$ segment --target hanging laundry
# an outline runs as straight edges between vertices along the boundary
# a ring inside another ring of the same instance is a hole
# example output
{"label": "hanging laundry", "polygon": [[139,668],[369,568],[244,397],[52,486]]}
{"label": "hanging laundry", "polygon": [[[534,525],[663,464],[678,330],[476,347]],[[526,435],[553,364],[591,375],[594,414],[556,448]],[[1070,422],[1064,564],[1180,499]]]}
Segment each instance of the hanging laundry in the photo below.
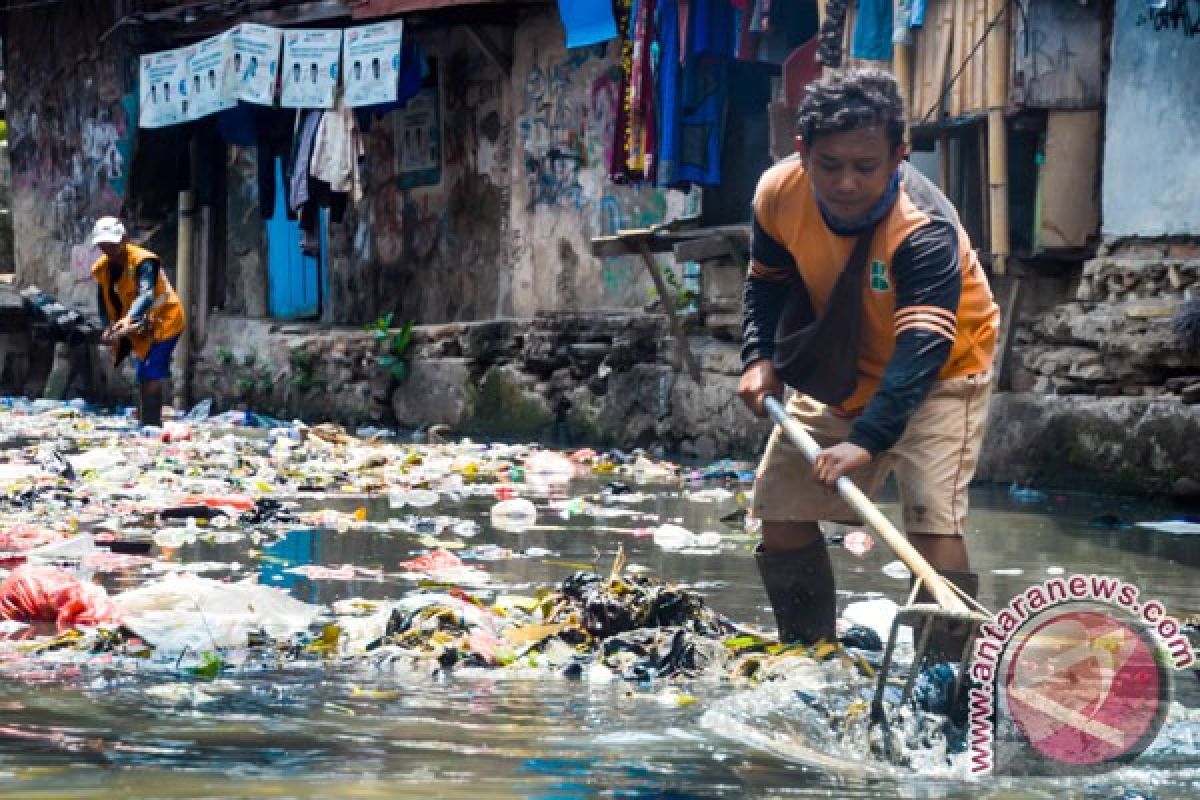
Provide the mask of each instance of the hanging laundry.
{"label": "hanging laundry", "polygon": [[680,108],[679,103],[679,83],[681,75],[679,56],[679,27],[678,0],[660,0],[658,7],[658,37],[660,57],[658,67],[658,158],[655,183],[660,186],[671,186],[677,182]]}
{"label": "hanging laundry", "polygon": [[566,34],[566,45],[568,49],[596,44],[617,37],[617,29],[610,0],[558,0],[558,4],[561,21]]}
{"label": "hanging laundry", "polygon": [[923,28],[924,24],[927,4],[926,0],[911,0],[912,4],[910,26],[913,30]]}
{"label": "hanging laundry", "polygon": [[895,44],[911,46],[913,42],[912,30],[913,0],[894,0],[893,11],[892,43]]}
{"label": "hanging laundry", "polygon": [[889,61],[892,56],[892,0],[858,0],[856,10],[851,52],[855,58],[880,61]]}
{"label": "hanging laundry", "polygon": [[820,64],[827,67],[836,68],[842,65],[842,54],[846,16],[848,9],[849,0],[828,0],[826,4],[825,17],[821,25],[820,36],[820,43],[817,57]]}
{"label": "hanging laundry", "polygon": [[614,7],[620,39],[620,61],[619,66],[621,74],[613,136],[609,153],[608,171],[610,180],[615,183],[624,183],[630,180],[627,166],[629,150],[628,125],[628,102],[632,72],[632,60],[634,47],[632,34],[633,12],[633,0],[615,0]]}
{"label": "hanging laundry", "polygon": [[736,52],[738,25],[735,9],[730,5],[728,0],[692,0],[690,13],[692,29],[690,39],[692,47],[691,52],[695,55],[704,55],[727,58],[734,56]]}
{"label": "hanging laundry", "polygon": [[289,188],[289,207],[294,211],[298,211],[309,199],[308,177],[313,144],[322,113],[319,109],[304,109],[297,116],[297,132],[294,138],[294,146],[291,160],[292,168],[292,176]]}
{"label": "hanging laundry", "polygon": [[654,155],[656,112],[654,98],[653,50],[655,44],[654,27],[654,15],[656,0],[638,0],[636,12],[633,57],[628,98],[629,107],[627,127],[628,151],[626,166],[629,177],[635,180],[654,180]]}
{"label": "hanging laundry", "polygon": [[816,7],[814,3],[782,2],[778,0],[760,0],[763,2],[758,47],[753,60],[783,66],[795,49],[816,36],[820,27]]}
{"label": "hanging laundry", "polygon": [[725,107],[727,96],[727,65],[723,60],[709,59],[697,59],[684,71],[682,85],[678,180],[712,186],[721,183],[720,155]]}
{"label": "hanging laundry", "polygon": [[679,60],[681,65],[684,63],[690,51],[688,48],[689,42],[689,36],[690,8],[691,0],[678,0],[677,4],[678,16]]}
{"label": "hanging laundry", "polygon": [[361,201],[362,193],[359,160],[364,154],[353,110],[345,105],[343,98],[338,97],[333,110],[322,114],[314,139],[308,173],[314,178],[328,183],[331,191],[350,194],[355,202]]}

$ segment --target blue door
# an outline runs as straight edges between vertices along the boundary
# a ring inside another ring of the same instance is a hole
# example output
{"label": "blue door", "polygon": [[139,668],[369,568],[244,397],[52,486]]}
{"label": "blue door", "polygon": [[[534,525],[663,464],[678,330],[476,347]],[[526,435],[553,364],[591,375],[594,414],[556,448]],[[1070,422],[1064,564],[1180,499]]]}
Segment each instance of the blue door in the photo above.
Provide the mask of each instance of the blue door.
{"label": "blue door", "polygon": [[320,293],[321,277],[325,267],[326,250],[325,213],[320,214],[320,258],[304,255],[301,250],[301,231],[298,220],[288,219],[286,212],[287,196],[283,178],[282,160],[275,161],[276,201],[272,217],[266,223],[268,238],[268,269],[269,313],[273,318],[288,319],[316,318],[320,313]]}

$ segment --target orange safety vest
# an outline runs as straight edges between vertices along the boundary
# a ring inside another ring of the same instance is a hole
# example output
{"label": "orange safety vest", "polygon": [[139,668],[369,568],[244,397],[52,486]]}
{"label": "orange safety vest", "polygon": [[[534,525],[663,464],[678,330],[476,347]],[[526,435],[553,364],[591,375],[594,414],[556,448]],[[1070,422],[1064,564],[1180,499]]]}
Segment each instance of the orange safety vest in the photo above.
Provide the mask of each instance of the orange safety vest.
{"label": "orange safety vest", "polygon": [[[839,236],[827,227],[818,207],[810,180],[799,159],[794,157],[775,164],[762,176],[755,199],[755,215],[766,233],[791,252],[809,294],[815,312],[821,315],[855,242],[854,236]],[[929,199],[908,190],[903,181],[895,206],[878,224],[871,243],[863,285],[863,316],[858,358],[858,384],[853,394],[837,408],[843,414],[857,414],[865,407],[881,383],[883,372],[894,351],[896,334],[894,278],[891,264],[896,251],[909,235],[931,221],[931,210],[921,206]],[[949,357],[938,375],[941,380],[990,371],[994,359],[1000,314],[987,280],[966,233],[955,217],[962,282],[961,297],[955,320],[955,338]],[[907,166],[905,175],[915,182],[925,181]],[[918,307],[911,312],[918,315],[927,309]]]}
{"label": "orange safety vest", "polygon": [[[133,352],[141,359],[145,360],[153,343],[166,341],[179,336],[184,330],[186,323],[183,307],[164,270],[160,267],[154,291],[154,300],[146,315],[150,323],[148,332],[129,335]],[[96,261],[91,270],[100,287],[108,318],[112,323],[127,315],[138,294],[137,269],[146,259],[157,258],[151,251],[130,243],[126,243],[125,267],[118,276],[115,288],[120,307],[114,307],[112,300],[111,270],[109,258],[103,255]],[[114,351],[119,343],[113,343]]]}

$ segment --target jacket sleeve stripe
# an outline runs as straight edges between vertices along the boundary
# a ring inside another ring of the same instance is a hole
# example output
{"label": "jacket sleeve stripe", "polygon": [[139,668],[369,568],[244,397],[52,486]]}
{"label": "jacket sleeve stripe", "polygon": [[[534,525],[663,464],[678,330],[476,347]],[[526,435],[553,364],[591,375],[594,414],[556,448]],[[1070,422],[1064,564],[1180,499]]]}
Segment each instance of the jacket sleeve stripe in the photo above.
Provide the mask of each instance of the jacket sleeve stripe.
{"label": "jacket sleeve stripe", "polygon": [[770,267],[762,264],[756,260],[751,259],[749,270],[750,278],[771,282],[783,282],[788,280],[795,272],[795,268],[788,268]]}
{"label": "jacket sleeve stripe", "polygon": [[956,339],[956,329],[942,321],[932,318],[923,318],[911,317],[898,325],[895,331],[897,335],[907,330],[924,330],[936,333],[952,341]]}
{"label": "jacket sleeve stripe", "polygon": [[917,305],[913,306],[908,306],[898,309],[894,314],[897,325],[906,318],[915,315],[923,316],[926,315],[933,315],[942,318],[952,325],[956,325],[957,321],[957,317],[955,313],[941,306],[927,305]]}

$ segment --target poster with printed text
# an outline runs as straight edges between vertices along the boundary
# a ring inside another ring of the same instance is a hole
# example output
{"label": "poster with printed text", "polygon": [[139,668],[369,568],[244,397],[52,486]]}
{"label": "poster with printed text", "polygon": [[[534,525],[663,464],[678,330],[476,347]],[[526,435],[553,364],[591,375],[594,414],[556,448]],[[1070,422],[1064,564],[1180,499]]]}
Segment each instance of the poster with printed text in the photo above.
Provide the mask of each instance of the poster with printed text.
{"label": "poster with printed text", "polygon": [[183,88],[186,83],[186,68],[190,47],[139,56],[139,128],[158,128],[180,123],[186,120]]}
{"label": "poster with printed text", "polygon": [[334,104],[342,42],[342,30],[289,30],[284,33],[282,106],[294,108],[332,108]]}
{"label": "poster with printed text", "polygon": [[342,62],[345,73],[343,77],[346,105],[353,107],[393,102],[397,99],[403,27],[402,21],[396,20],[347,29],[345,33]]}
{"label": "poster with printed text", "polygon": [[422,82],[420,91],[407,102],[400,111],[393,115],[397,172],[399,176],[399,185],[403,188],[440,184],[442,175],[442,137],[438,72],[438,64],[435,58],[428,59],[429,71]]}
{"label": "poster with printed text", "polygon": [[184,118],[192,120],[233,108],[237,104],[236,85],[232,72],[233,50],[232,37],[227,33],[201,41],[191,47],[186,62],[185,85],[183,89]]}
{"label": "poster with printed text", "polygon": [[283,30],[246,22],[231,30],[233,41],[233,57],[232,72],[236,77],[237,95],[239,99],[262,105],[273,106],[275,98],[275,90],[279,67]]}

